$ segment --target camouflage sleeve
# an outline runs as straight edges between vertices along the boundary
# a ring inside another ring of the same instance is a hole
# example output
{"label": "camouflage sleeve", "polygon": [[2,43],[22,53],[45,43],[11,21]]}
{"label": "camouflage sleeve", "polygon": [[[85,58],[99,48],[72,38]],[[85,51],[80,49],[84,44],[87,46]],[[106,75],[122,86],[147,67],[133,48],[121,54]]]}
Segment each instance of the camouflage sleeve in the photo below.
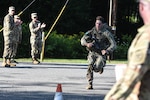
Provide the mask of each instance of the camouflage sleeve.
{"label": "camouflage sleeve", "polygon": [[114,50],[115,48],[116,50],[116,44],[115,40],[113,36],[109,31],[105,31],[105,35],[110,43],[110,46],[107,48],[108,52],[113,52]]}
{"label": "camouflage sleeve", "polygon": [[92,31],[88,31],[88,33],[87,31],[81,39],[81,44],[82,46],[86,46],[87,43],[89,43],[88,40],[91,40],[92,36],[91,38],[90,32]]}
{"label": "camouflage sleeve", "polygon": [[136,84],[141,80],[145,73],[148,69],[148,68],[143,65],[139,65],[135,66],[128,66],[128,67],[125,72],[123,76],[125,76],[115,84],[106,96],[104,100],[121,100],[119,99],[123,100],[127,100],[126,99],[130,94],[132,92],[135,85]]}
{"label": "camouflage sleeve", "polygon": [[4,24],[6,25],[3,25],[8,27],[5,27],[5,30],[9,30],[7,31],[13,30],[14,26],[14,22],[11,20],[10,16],[6,15],[8,16],[5,16],[4,20]]}
{"label": "camouflage sleeve", "polygon": [[[130,49],[129,54],[130,57],[127,69],[126,69],[124,74],[123,75],[123,76],[120,81],[117,82],[112,88],[106,96],[104,100],[126,100],[126,99],[130,94],[133,90],[136,84],[141,81],[141,80],[145,74],[149,69],[149,68],[150,67],[146,66],[150,64],[150,55],[148,49],[149,51],[149,42],[145,40],[146,41],[141,41],[133,43],[133,48],[131,48],[132,47],[132,43]],[[143,40],[142,38],[141,40]]]}
{"label": "camouflage sleeve", "polygon": [[33,23],[32,22],[29,24],[29,28],[31,33],[35,33],[41,29],[38,27],[34,27]]}

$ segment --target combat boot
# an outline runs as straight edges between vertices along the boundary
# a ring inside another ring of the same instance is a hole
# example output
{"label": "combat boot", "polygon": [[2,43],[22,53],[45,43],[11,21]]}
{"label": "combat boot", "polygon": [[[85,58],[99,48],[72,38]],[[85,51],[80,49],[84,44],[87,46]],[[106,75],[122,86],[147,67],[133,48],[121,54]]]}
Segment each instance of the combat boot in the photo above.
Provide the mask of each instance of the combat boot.
{"label": "combat boot", "polygon": [[33,58],[32,60],[34,61],[31,63],[35,64],[39,64],[40,63],[37,59]]}
{"label": "combat boot", "polygon": [[41,62],[36,58],[36,60],[39,64]]}
{"label": "combat boot", "polygon": [[35,60],[34,59],[32,63],[35,64],[39,64],[39,62]]}
{"label": "combat boot", "polygon": [[2,66],[5,67],[9,67],[11,66],[7,64],[7,59],[3,58]]}
{"label": "combat boot", "polygon": [[8,58],[7,63],[10,67],[13,67],[17,65],[10,62],[12,61],[9,59]]}
{"label": "combat boot", "polygon": [[15,63],[18,64],[18,62],[16,60],[12,59],[11,58],[11,63]]}
{"label": "combat boot", "polygon": [[92,82],[91,84],[90,82],[86,88],[88,90],[92,90],[93,88]]}

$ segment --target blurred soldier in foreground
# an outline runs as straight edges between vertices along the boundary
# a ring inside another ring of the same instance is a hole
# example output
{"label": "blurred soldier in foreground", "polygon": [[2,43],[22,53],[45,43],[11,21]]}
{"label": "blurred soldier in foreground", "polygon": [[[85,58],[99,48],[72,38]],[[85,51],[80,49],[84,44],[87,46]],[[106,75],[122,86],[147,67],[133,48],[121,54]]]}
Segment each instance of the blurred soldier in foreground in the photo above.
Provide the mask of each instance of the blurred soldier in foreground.
{"label": "blurred soldier in foreground", "polygon": [[10,5],[8,12],[9,12],[4,18],[4,22],[2,23],[4,23],[3,27],[4,29],[3,30],[4,44],[3,60],[2,66],[6,67],[15,66],[17,65],[14,64],[10,62],[12,61],[10,61],[12,56],[13,50],[13,44],[14,30],[15,25],[13,16],[15,13],[15,7],[11,6]]}
{"label": "blurred soldier in foreground", "polygon": [[30,38],[31,48],[31,54],[33,62],[33,64],[38,64],[41,62],[37,60],[39,59],[38,58],[41,52],[42,48],[42,32],[44,27],[45,29],[46,25],[47,24],[42,23],[41,25],[41,23],[38,19],[37,13],[32,13],[31,16],[32,21],[30,22],[29,27],[31,34]]}
{"label": "blurred soldier in foreground", "polygon": [[14,32],[13,45],[13,53],[11,58],[11,62],[18,63],[18,62],[13,59],[17,56],[16,55],[18,46],[19,43],[20,45],[22,38],[22,25],[21,27],[22,22],[19,16],[18,15],[14,15],[14,24],[15,22]]}
{"label": "blurred soldier in foreground", "polygon": [[[124,73],[123,72],[123,77],[114,85],[107,95],[106,94],[105,100],[150,100],[150,84],[149,86],[150,81],[149,76],[150,78],[150,0],[139,0],[139,11],[144,23],[144,25],[140,28],[138,29],[138,33],[132,43],[129,49],[128,54],[128,64],[126,69]],[[133,91],[135,88],[138,92]]]}
{"label": "blurred soldier in foreground", "polygon": [[85,33],[85,34],[81,39],[81,44],[82,46],[86,46],[87,50],[89,51],[88,58],[89,63],[87,71],[87,77],[86,75],[88,82],[88,87],[87,85],[86,89],[93,89],[93,71],[98,73],[101,74],[103,73],[103,67],[105,66],[106,62],[106,55],[112,52],[113,52],[113,51],[116,47],[116,43],[111,33],[106,29],[108,28],[103,27],[103,18],[101,16],[97,16],[99,17],[96,17],[95,27],[94,27],[90,30]]}

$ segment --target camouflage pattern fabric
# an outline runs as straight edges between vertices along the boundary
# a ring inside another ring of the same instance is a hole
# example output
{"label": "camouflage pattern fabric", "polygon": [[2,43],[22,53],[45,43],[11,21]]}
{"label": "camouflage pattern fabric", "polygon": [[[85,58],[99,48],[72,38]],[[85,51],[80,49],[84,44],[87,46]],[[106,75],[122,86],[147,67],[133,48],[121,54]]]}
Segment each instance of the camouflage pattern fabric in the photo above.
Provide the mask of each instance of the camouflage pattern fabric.
{"label": "camouflage pattern fabric", "polygon": [[22,27],[19,23],[19,25],[16,25],[14,28],[14,32],[13,45],[13,53],[12,58],[15,58],[17,51],[18,46],[21,42],[22,38]]}
{"label": "camouflage pattern fabric", "polygon": [[42,30],[38,28],[38,23],[39,25],[40,21],[33,22],[33,20],[29,25],[30,30],[31,34],[30,38],[31,48],[31,54],[32,58],[38,58],[39,54],[41,53],[42,47]]}
{"label": "camouflage pattern fabric", "polygon": [[128,54],[128,64],[127,69],[126,69],[122,78],[122,79],[115,84],[106,96],[104,100],[149,100],[150,98],[150,84],[149,86],[150,80],[149,81],[150,71],[150,25],[144,25],[144,26],[139,29],[138,28],[138,33],[132,43],[129,49]]}
{"label": "camouflage pattern fabric", "polygon": [[113,51],[116,47],[116,43],[111,33],[107,30],[105,29],[107,28],[103,28],[98,32],[97,32],[95,27],[93,28],[87,32],[85,34],[81,39],[81,45],[85,46],[85,44],[90,43],[94,43],[94,46],[91,48],[87,48],[87,49],[89,52],[88,57],[89,67],[87,71],[87,78],[90,83],[92,83],[93,79],[93,71],[97,72],[101,71],[104,66],[105,66],[106,62],[106,55],[102,55],[101,52],[101,50],[107,50],[109,52],[113,52]]}
{"label": "camouflage pattern fabric", "polygon": [[4,26],[2,27],[4,27],[3,31],[4,43],[4,47],[3,58],[10,59],[12,55],[13,49],[13,43],[12,43],[14,35],[14,29],[13,31],[15,24],[14,23],[14,19],[12,15],[11,17],[8,13],[4,18],[4,24],[3,22]]}

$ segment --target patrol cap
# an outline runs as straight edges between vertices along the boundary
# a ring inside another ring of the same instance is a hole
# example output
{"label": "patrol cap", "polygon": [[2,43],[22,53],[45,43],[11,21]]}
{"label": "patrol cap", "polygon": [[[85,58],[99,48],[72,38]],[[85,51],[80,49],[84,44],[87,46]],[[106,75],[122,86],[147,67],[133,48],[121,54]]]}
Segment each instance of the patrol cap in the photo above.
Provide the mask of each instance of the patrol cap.
{"label": "patrol cap", "polygon": [[20,19],[20,17],[18,15],[14,15],[15,20],[16,19]]}
{"label": "patrol cap", "polygon": [[15,10],[15,7],[14,6],[10,6],[9,9],[10,10]]}
{"label": "patrol cap", "polygon": [[37,13],[31,13],[31,16],[32,18],[37,17]]}

